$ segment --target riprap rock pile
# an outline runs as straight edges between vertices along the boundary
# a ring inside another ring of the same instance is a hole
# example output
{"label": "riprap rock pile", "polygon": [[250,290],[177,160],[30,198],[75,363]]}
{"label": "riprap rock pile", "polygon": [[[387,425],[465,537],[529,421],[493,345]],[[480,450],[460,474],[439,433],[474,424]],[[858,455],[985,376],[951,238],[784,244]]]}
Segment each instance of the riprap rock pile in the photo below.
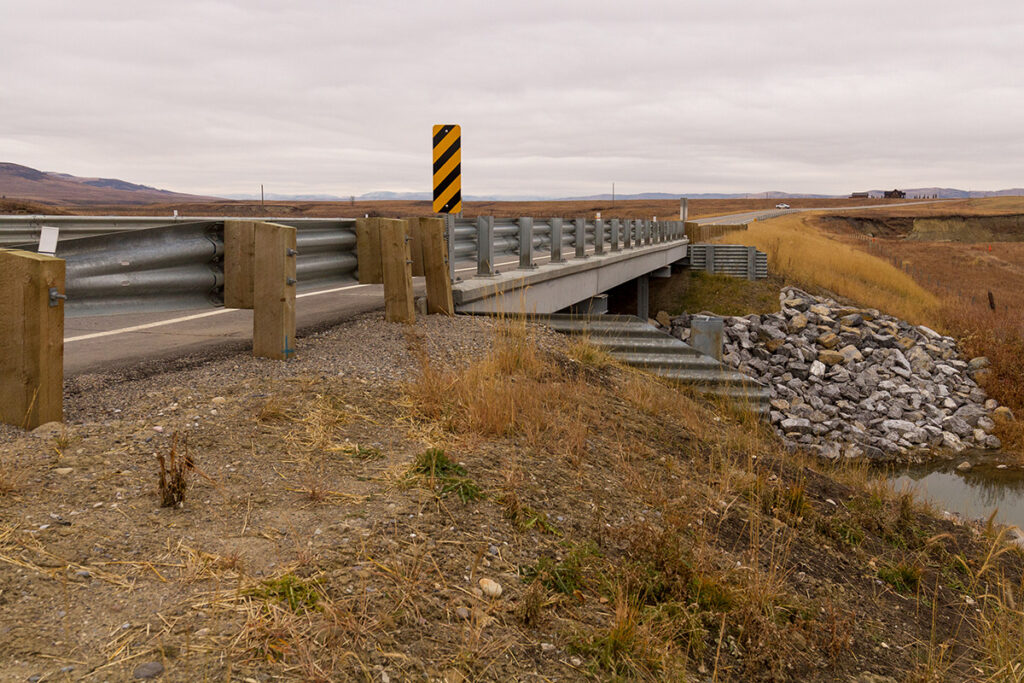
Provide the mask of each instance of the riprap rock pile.
{"label": "riprap rock pile", "polygon": [[[940,448],[958,453],[970,448],[1000,448],[1000,441],[994,434],[993,412],[1013,417],[1008,408],[1000,407],[978,385],[975,378],[989,366],[986,358],[965,361],[959,356],[955,340],[923,326],[915,326],[872,309],[854,308],[792,288],[784,288],[780,296],[781,310],[777,313],[725,318],[724,362],[767,384],[772,392],[770,421],[788,440],[830,458],[866,456],[875,459],[912,459],[924,449]],[[689,338],[689,316],[672,318],[670,332],[684,341]]]}

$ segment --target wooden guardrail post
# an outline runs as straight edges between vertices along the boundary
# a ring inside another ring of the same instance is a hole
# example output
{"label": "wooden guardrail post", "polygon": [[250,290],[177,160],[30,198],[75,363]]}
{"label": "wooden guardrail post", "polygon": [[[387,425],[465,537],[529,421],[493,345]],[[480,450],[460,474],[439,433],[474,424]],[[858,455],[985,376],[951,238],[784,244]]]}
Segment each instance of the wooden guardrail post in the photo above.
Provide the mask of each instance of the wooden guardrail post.
{"label": "wooden guardrail post", "polygon": [[229,220],[224,222],[224,304],[226,308],[245,309],[253,309],[255,252],[255,221],[235,221]]}
{"label": "wooden guardrail post", "polygon": [[46,422],[62,421],[64,305],[65,263],[63,259],[24,251],[0,251],[0,421],[30,430]]}
{"label": "wooden guardrail post", "polygon": [[378,219],[380,228],[380,240],[385,302],[385,320],[389,322],[413,323],[415,319],[415,312],[412,281],[411,249],[407,233],[407,223],[401,220],[391,219]]}
{"label": "wooden guardrail post", "polygon": [[271,223],[259,222],[254,225],[253,355],[259,357],[283,360],[294,354],[295,339],[296,257],[296,228]]}
{"label": "wooden guardrail post", "polygon": [[381,233],[382,221],[390,219],[370,218],[364,218],[356,220],[358,276],[360,284],[378,284],[383,283]]}
{"label": "wooden guardrail post", "polygon": [[418,223],[419,234],[422,251],[423,269],[426,280],[427,308],[428,313],[454,314],[454,310],[450,272],[448,265],[448,250],[445,238],[445,229],[444,220],[439,218],[419,218]]}

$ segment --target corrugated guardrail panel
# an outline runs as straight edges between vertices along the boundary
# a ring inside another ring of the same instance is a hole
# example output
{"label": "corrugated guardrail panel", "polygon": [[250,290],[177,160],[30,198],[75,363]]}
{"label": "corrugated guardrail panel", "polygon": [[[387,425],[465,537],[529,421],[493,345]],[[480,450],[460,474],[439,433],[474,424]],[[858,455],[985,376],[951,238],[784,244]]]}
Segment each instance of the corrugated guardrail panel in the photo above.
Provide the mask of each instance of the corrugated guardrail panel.
{"label": "corrugated guardrail panel", "polygon": [[201,221],[59,241],[55,255],[66,260],[66,311],[69,316],[98,315],[125,312],[176,310],[218,305],[222,302],[223,270],[221,264],[223,252],[223,222]]}
{"label": "corrugated guardrail panel", "polygon": [[[81,217],[16,217],[27,219],[11,223],[6,216],[1,222],[6,229],[2,233],[7,246],[17,246],[9,236],[31,239],[23,248],[35,250],[41,226],[59,227],[61,233],[56,255],[66,260],[67,315],[72,316],[95,315],[124,312],[176,310],[221,305],[223,298],[223,220],[175,221],[163,218]],[[355,282],[357,269],[355,219],[266,219],[271,222],[294,226],[297,231],[297,277],[299,291]]]}

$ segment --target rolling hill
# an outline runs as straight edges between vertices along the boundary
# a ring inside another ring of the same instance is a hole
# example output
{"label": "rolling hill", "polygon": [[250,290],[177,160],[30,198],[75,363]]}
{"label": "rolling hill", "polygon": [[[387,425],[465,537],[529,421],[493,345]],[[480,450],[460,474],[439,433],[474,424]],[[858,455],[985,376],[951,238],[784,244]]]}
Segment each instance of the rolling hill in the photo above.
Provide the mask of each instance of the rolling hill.
{"label": "rolling hill", "polygon": [[216,198],[172,192],[152,187],[109,178],[84,178],[62,173],[45,172],[13,163],[0,162],[0,197],[7,199],[29,200],[52,205],[131,204],[165,203],[179,201],[208,201]]}

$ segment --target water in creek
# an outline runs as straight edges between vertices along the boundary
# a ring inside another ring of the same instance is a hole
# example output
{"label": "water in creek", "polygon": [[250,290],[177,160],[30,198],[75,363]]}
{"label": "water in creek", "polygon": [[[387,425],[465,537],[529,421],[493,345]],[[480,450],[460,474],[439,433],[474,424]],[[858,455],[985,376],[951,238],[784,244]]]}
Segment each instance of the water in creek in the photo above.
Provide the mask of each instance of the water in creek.
{"label": "water in creek", "polygon": [[890,478],[896,490],[908,487],[916,491],[921,498],[929,500],[939,509],[954,512],[968,519],[986,519],[996,510],[996,521],[1024,529],[1024,466],[1008,461],[1002,461],[998,455],[988,455],[966,458],[973,466],[968,470],[962,471],[956,468],[965,458],[924,466],[917,466],[895,471]]}

